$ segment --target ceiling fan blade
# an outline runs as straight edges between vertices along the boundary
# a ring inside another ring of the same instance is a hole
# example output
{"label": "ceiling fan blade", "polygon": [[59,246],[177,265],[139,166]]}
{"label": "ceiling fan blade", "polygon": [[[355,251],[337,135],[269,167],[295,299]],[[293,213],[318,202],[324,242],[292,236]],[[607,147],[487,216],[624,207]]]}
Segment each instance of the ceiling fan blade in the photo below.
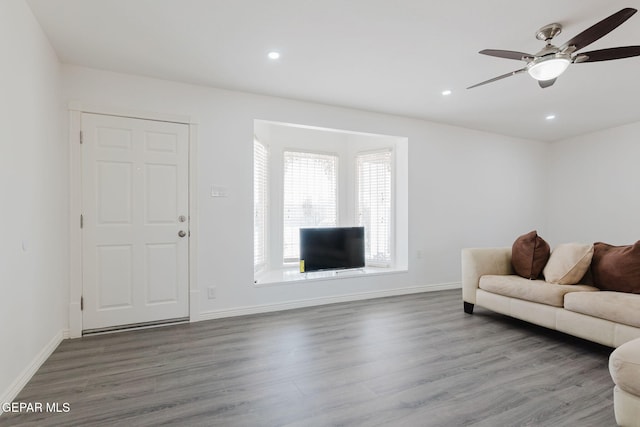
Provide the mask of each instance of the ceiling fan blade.
{"label": "ceiling fan blade", "polygon": [[509,59],[520,60],[527,60],[532,59],[536,56],[529,54],[525,53],[516,51],[502,50],[490,49],[486,49],[479,52],[481,54],[497,57]]}
{"label": "ceiling fan blade", "polygon": [[585,30],[561,46],[560,49],[562,51],[571,46],[575,47],[574,51],[579,50],[599,39],[613,30],[623,23],[638,11],[632,8],[624,8],[599,22]]}
{"label": "ceiling fan blade", "polygon": [[627,46],[623,47],[618,47],[584,52],[579,55],[587,56],[587,59],[582,60],[576,62],[594,62],[612,60],[617,59],[621,59],[631,57],[640,56],[640,46]]}
{"label": "ceiling fan blade", "polygon": [[523,72],[526,71],[526,67],[521,69],[517,70],[499,76],[482,82],[469,87],[466,89],[469,89],[484,85],[490,83],[494,82],[498,80],[518,74]]}
{"label": "ceiling fan blade", "polygon": [[543,81],[542,80],[538,81],[540,87],[542,88],[546,88],[551,86],[555,83],[556,79],[555,77],[554,79]]}

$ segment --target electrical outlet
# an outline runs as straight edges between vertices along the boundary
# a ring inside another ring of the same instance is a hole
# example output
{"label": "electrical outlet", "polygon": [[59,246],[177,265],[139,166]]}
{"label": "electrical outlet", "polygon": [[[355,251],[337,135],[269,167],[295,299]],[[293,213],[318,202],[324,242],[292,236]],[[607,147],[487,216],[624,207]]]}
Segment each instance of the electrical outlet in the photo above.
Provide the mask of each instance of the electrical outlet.
{"label": "electrical outlet", "polygon": [[208,290],[208,299],[215,299],[216,297],[216,288],[214,287],[209,287]]}

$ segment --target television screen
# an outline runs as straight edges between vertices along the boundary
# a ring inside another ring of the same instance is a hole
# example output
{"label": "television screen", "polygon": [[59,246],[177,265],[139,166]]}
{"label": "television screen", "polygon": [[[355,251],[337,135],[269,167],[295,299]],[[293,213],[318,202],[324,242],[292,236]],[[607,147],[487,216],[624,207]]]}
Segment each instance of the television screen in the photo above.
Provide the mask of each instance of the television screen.
{"label": "television screen", "polygon": [[333,269],[339,269],[360,268],[365,266],[364,251],[364,227],[332,227],[328,228],[300,228],[300,271],[304,272]]}

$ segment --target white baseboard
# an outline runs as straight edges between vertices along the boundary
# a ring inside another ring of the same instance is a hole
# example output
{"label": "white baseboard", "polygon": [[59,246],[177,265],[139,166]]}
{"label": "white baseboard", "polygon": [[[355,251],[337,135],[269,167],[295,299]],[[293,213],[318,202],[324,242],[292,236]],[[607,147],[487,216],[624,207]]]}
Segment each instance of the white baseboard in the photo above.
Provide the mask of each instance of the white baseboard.
{"label": "white baseboard", "polygon": [[344,295],[292,301],[283,303],[271,304],[216,310],[201,312],[198,318],[199,321],[263,313],[315,306],[337,303],[386,297],[445,290],[461,288],[461,282],[453,282],[449,283],[435,284],[379,291],[374,291]]}
{"label": "white baseboard", "polygon": [[0,416],[3,412],[1,406],[2,403],[8,403],[12,402],[41,366],[51,355],[62,341],[70,335],[69,330],[65,329],[58,332],[45,346],[38,354],[27,366],[23,371],[9,387],[9,388],[0,395]]}

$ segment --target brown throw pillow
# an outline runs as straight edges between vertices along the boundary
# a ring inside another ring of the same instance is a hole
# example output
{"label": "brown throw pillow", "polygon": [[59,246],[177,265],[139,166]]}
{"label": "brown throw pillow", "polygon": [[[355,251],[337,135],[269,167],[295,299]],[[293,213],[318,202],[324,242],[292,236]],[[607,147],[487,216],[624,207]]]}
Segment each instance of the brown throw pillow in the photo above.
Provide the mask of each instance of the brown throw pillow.
{"label": "brown throw pillow", "polygon": [[529,279],[538,279],[550,256],[550,247],[546,241],[537,235],[537,231],[534,230],[517,238],[512,247],[512,265],[517,275]]}
{"label": "brown throw pillow", "polygon": [[634,244],[626,246],[614,246],[600,242],[594,243],[594,253],[591,266],[594,284],[602,290],[606,290],[633,293],[640,293],[640,240]]}

